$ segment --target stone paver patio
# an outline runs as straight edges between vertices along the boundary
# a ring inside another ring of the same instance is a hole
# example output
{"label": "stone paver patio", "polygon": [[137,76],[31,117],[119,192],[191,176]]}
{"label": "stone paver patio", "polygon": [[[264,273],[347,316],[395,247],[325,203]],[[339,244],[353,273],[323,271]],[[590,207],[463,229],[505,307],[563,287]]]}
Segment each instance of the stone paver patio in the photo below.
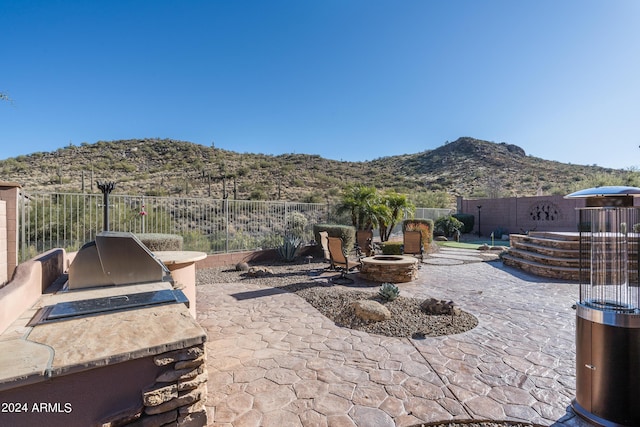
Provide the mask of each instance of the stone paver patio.
{"label": "stone paver patio", "polygon": [[295,294],[245,283],[201,284],[197,291],[199,323],[208,331],[207,351],[209,376],[207,404],[210,426],[408,426],[424,422],[478,419],[526,421],[543,425],[568,426],[586,425],[572,413],[569,404],[575,393],[574,305],[578,289],[575,283],[555,282],[529,275],[508,267],[498,261],[469,263],[462,265],[423,265],[417,281],[399,285],[405,297],[450,299],[479,319],[479,326],[463,334],[423,339],[390,338],[339,327]]}

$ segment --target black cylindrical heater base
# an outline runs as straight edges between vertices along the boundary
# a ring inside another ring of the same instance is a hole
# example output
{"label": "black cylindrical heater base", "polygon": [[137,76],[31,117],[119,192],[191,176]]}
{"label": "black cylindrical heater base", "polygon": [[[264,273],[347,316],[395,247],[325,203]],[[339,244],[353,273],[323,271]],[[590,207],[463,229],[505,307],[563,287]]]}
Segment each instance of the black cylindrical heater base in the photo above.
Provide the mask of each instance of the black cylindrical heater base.
{"label": "black cylindrical heater base", "polygon": [[580,416],[597,425],[608,426],[640,426],[640,319],[637,315],[619,314],[603,316],[601,311],[587,308],[579,303],[576,321],[576,397],[572,404],[574,411]]}

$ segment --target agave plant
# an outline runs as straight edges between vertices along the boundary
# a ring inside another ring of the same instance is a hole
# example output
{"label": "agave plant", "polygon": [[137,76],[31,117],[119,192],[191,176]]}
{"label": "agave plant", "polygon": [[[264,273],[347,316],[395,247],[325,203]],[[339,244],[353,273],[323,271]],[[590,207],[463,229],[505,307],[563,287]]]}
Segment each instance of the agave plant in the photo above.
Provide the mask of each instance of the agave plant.
{"label": "agave plant", "polygon": [[290,262],[294,260],[302,243],[302,239],[295,236],[289,235],[284,238],[283,244],[277,248],[278,253],[281,258],[286,261]]}
{"label": "agave plant", "polygon": [[393,301],[399,296],[400,292],[399,288],[395,284],[389,283],[383,283],[379,289],[378,294],[384,299],[388,301]]}

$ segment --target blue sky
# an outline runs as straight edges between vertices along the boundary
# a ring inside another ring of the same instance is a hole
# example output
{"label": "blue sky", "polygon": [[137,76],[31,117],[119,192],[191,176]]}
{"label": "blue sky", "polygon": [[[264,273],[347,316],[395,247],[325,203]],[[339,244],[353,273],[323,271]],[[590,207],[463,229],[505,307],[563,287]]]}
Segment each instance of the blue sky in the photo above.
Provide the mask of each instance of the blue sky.
{"label": "blue sky", "polygon": [[0,0],[0,92],[9,95],[13,102],[0,102],[0,159],[98,141],[154,137],[178,139],[239,152],[318,154],[331,159],[356,161],[433,149],[463,136],[520,145],[529,155],[562,162],[620,168],[640,166],[640,0],[392,0],[142,1]]}

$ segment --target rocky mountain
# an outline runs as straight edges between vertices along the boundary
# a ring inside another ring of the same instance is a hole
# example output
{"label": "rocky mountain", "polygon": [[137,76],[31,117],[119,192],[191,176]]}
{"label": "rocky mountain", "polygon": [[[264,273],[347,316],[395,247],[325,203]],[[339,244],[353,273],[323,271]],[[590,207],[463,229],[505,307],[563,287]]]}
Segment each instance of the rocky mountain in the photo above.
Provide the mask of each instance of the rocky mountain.
{"label": "rocky mountain", "polygon": [[117,184],[114,193],[174,196],[325,202],[338,200],[342,187],[348,184],[361,184],[374,186],[379,189],[391,189],[408,194],[420,205],[452,205],[457,195],[469,198],[565,194],[587,186],[615,184],[637,185],[637,172],[561,163],[528,156],[523,149],[513,144],[496,143],[464,137],[432,150],[359,162],[336,161],[309,154],[286,154],[277,156],[235,152],[188,142],[165,139],[138,139],[70,145],[52,152],[40,152],[0,161],[0,180],[20,183],[26,192],[98,192],[95,181],[113,181]]}

